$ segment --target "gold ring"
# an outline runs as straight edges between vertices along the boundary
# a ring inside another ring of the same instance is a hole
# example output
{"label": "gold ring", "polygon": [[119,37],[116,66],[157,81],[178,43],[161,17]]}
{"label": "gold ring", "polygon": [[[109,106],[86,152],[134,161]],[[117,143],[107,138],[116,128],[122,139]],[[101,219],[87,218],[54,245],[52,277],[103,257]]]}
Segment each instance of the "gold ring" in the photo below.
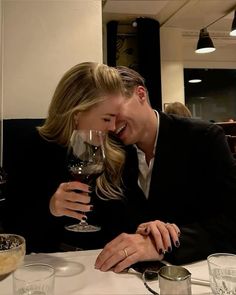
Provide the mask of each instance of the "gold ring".
{"label": "gold ring", "polygon": [[125,255],[126,259],[128,257],[128,253],[126,249],[127,248],[123,249],[123,251]]}

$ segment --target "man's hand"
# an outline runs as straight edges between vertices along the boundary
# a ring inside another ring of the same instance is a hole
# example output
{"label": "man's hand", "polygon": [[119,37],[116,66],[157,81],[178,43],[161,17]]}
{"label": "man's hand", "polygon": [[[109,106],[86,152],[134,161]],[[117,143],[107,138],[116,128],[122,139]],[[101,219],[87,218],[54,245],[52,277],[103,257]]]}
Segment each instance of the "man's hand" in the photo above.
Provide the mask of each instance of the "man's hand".
{"label": "man's hand", "polygon": [[163,256],[158,253],[156,249],[155,244],[151,237],[138,234],[130,234],[122,233],[117,237],[106,245],[102,251],[98,256],[95,263],[95,268],[103,271],[107,271],[113,269],[114,272],[120,272],[131,265],[139,261],[152,260],[162,260]]}

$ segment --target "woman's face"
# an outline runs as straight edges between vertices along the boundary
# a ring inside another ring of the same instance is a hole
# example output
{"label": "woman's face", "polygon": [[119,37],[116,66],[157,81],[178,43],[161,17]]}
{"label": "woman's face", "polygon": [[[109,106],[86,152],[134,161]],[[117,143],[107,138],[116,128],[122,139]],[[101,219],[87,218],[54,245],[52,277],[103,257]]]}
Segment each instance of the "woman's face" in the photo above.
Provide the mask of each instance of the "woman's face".
{"label": "woman's face", "polygon": [[89,110],[88,111],[80,112],[75,116],[75,119],[76,129],[89,129],[105,131],[114,131],[116,128],[116,116],[117,116],[124,101],[124,97],[120,95],[110,95],[112,96],[107,96],[104,101],[99,103],[94,106]]}

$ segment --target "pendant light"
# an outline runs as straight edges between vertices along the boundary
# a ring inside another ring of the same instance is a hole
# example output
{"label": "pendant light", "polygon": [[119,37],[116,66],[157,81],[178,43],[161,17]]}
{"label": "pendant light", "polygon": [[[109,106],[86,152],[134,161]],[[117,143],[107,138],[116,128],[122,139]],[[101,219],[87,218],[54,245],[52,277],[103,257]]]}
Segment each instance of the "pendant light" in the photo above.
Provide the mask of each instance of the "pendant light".
{"label": "pendant light", "polygon": [[231,36],[236,36],[236,11],[234,11],[234,18],[232,24],[230,35]]}
{"label": "pendant light", "polygon": [[236,36],[236,12],[235,8],[236,8],[235,6],[229,10],[223,15],[217,19],[213,21],[209,24],[200,30],[198,43],[197,44],[197,48],[195,51],[196,53],[200,53],[200,54],[213,52],[217,49],[214,46],[213,42],[207,30],[207,28],[214,24],[223,18],[227,15],[234,10],[234,18],[232,24],[232,28],[230,34],[232,36]]}
{"label": "pendant light", "polygon": [[196,53],[205,54],[203,53],[208,53],[212,52],[216,50],[213,43],[212,39],[211,39],[209,34],[207,30],[207,28],[204,28],[200,30],[199,39],[197,45],[197,49],[195,51]]}
{"label": "pendant light", "polygon": [[199,70],[197,69],[195,69],[191,71],[189,75],[188,82],[191,83],[198,83],[202,82],[202,78]]}

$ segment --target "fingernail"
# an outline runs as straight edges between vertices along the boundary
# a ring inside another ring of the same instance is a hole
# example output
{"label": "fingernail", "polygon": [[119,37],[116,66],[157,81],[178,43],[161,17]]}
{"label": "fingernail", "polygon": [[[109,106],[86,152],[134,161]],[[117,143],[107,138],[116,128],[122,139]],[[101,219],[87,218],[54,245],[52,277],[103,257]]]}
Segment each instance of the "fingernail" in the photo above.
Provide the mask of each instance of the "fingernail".
{"label": "fingernail", "polygon": [[88,220],[87,219],[87,216],[83,216],[82,219],[84,221]]}
{"label": "fingernail", "polygon": [[163,253],[163,249],[159,249],[159,255],[162,255]]}
{"label": "fingernail", "polygon": [[144,231],[146,233],[148,233],[148,228],[145,228]]}
{"label": "fingernail", "polygon": [[178,248],[180,245],[179,241],[176,241],[175,244],[176,247]]}
{"label": "fingernail", "polygon": [[172,250],[172,247],[169,246],[167,251],[169,254]]}

